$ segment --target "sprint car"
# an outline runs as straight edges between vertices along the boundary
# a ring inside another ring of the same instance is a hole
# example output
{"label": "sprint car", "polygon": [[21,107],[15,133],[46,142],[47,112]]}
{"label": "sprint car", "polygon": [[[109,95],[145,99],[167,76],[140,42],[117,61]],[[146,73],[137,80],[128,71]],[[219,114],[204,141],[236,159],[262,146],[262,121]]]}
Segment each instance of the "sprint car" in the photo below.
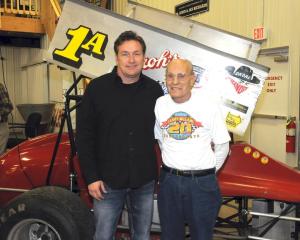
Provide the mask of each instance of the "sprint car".
{"label": "sprint car", "polygon": [[[58,146],[55,161],[51,165],[53,152],[57,141],[57,134],[46,134],[26,141],[2,155],[0,159],[0,206],[2,210],[0,217],[0,239],[90,239],[93,228],[92,213],[88,210],[92,208],[92,202],[88,194],[87,188],[81,174],[80,168],[76,155],[71,162],[71,146],[68,134],[64,133]],[[240,143],[231,145],[231,152],[224,166],[218,174],[218,178],[225,204],[229,206],[232,202],[237,212],[225,218],[219,217],[216,226],[216,234],[226,239],[251,239],[252,230],[251,219],[258,214],[250,210],[249,205],[251,198],[269,202],[278,201],[286,203],[288,207],[284,209],[282,213],[276,215],[268,214],[273,220],[270,224],[282,219],[290,220],[285,216],[292,209],[298,213],[298,204],[300,200],[300,175],[299,171],[291,168],[275,160],[248,144]],[[218,229],[232,227],[237,229],[237,234],[231,235]],[[298,220],[296,216],[290,219],[295,222],[295,234],[299,234]],[[294,235],[294,239],[298,239],[298,236]]]}
{"label": "sprint car", "polygon": [[[80,102],[80,96],[70,94],[76,85],[76,82],[66,93],[65,113],[62,118],[59,132],[46,134],[25,141],[3,154],[0,158],[0,239],[15,240],[35,240],[39,239],[48,240],[83,240],[92,239],[93,230],[92,201],[88,193],[80,168],[77,157],[73,131],[70,114]],[[219,216],[216,222],[215,235],[222,239],[270,239],[263,237],[280,221],[291,221],[294,226],[293,231],[285,239],[299,239],[299,232],[300,172],[274,159],[247,143],[233,143],[230,153],[223,167],[218,173],[218,178],[223,198],[223,205],[231,209],[226,216]],[[254,205],[258,202],[266,203],[267,211],[255,211]],[[274,202],[280,202],[282,207],[279,213],[274,213]],[[261,217],[269,218],[261,226],[254,221]],[[158,167],[161,162],[159,150],[157,146],[157,157]],[[75,100],[76,104],[70,107],[70,100]],[[69,131],[63,132],[65,122]],[[159,227],[152,230],[159,234]]]}

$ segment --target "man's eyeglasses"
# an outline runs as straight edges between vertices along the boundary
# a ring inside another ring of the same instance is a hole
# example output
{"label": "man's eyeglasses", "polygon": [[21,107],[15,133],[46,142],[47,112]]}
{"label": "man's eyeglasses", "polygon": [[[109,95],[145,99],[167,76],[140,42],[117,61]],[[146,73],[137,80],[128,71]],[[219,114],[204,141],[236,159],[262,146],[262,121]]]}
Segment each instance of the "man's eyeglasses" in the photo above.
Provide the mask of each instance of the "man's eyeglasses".
{"label": "man's eyeglasses", "polygon": [[167,74],[166,75],[166,79],[167,81],[171,81],[175,79],[177,79],[178,81],[182,81],[186,78],[185,77],[192,75],[191,74],[181,73],[175,74],[169,73]]}

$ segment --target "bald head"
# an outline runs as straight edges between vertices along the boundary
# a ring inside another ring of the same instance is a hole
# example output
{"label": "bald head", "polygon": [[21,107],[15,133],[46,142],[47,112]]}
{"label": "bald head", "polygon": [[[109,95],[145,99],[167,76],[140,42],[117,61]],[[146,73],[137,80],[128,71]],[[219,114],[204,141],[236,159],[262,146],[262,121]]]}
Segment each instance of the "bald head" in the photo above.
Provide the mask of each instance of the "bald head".
{"label": "bald head", "polygon": [[169,93],[173,100],[177,103],[182,103],[186,101],[190,98],[191,94],[191,90],[195,82],[195,76],[193,71],[193,67],[192,63],[188,60],[184,59],[173,59],[168,65],[166,71],[166,83]]}
{"label": "bald head", "polygon": [[177,66],[185,67],[186,69],[186,73],[193,74],[193,66],[191,62],[189,60],[185,59],[173,59],[167,66],[166,74],[167,72],[168,74],[169,68],[170,67],[172,67],[172,65]]}

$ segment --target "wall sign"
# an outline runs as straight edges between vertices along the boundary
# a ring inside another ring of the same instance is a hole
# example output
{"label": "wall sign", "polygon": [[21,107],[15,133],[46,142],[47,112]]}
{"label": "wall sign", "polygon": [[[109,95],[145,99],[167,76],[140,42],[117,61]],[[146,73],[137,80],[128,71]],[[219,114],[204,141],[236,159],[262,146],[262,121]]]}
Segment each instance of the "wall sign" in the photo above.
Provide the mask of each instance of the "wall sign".
{"label": "wall sign", "polygon": [[189,0],[189,1],[179,4],[175,6],[175,13],[180,16],[187,17],[199,14],[205,12],[209,10],[209,0]]}
{"label": "wall sign", "polygon": [[261,27],[257,27],[253,29],[253,39],[256,40],[263,40],[267,38],[266,33],[266,31],[264,27],[260,26]]}
{"label": "wall sign", "polygon": [[266,48],[264,53],[258,57],[257,62],[268,66],[272,69],[269,74],[265,80],[264,85],[256,106],[255,113],[258,114],[281,116],[287,116],[289,113],[289,101],[290,96],[289,92],[290,86],[289,67],[289,62],[281,62],[275,61],[276,57],[281,55],[288,56],[288,48],[285,53],[281,47],[279,51],[273,50],[272,53],[269,49],[269,53]]}

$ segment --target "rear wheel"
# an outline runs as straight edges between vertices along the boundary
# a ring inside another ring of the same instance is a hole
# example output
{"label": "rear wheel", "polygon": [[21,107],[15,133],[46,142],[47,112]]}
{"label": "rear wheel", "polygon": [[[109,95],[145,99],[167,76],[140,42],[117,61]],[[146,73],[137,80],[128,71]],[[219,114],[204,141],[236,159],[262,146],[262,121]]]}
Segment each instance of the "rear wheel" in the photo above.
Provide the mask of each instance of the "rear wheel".
{"label": "rear wheel", "polygon": [[75,240],[87,240],[92,239],[94,229],[93,222],[93,218],[92,214],[86,206],[77,195],[63,188],[50,186],[52,187],[43,187],[26,192],[17,198],[6,207],[2,212],[0,216],[0,239],[13,240],[66,240],[70,239]]}

